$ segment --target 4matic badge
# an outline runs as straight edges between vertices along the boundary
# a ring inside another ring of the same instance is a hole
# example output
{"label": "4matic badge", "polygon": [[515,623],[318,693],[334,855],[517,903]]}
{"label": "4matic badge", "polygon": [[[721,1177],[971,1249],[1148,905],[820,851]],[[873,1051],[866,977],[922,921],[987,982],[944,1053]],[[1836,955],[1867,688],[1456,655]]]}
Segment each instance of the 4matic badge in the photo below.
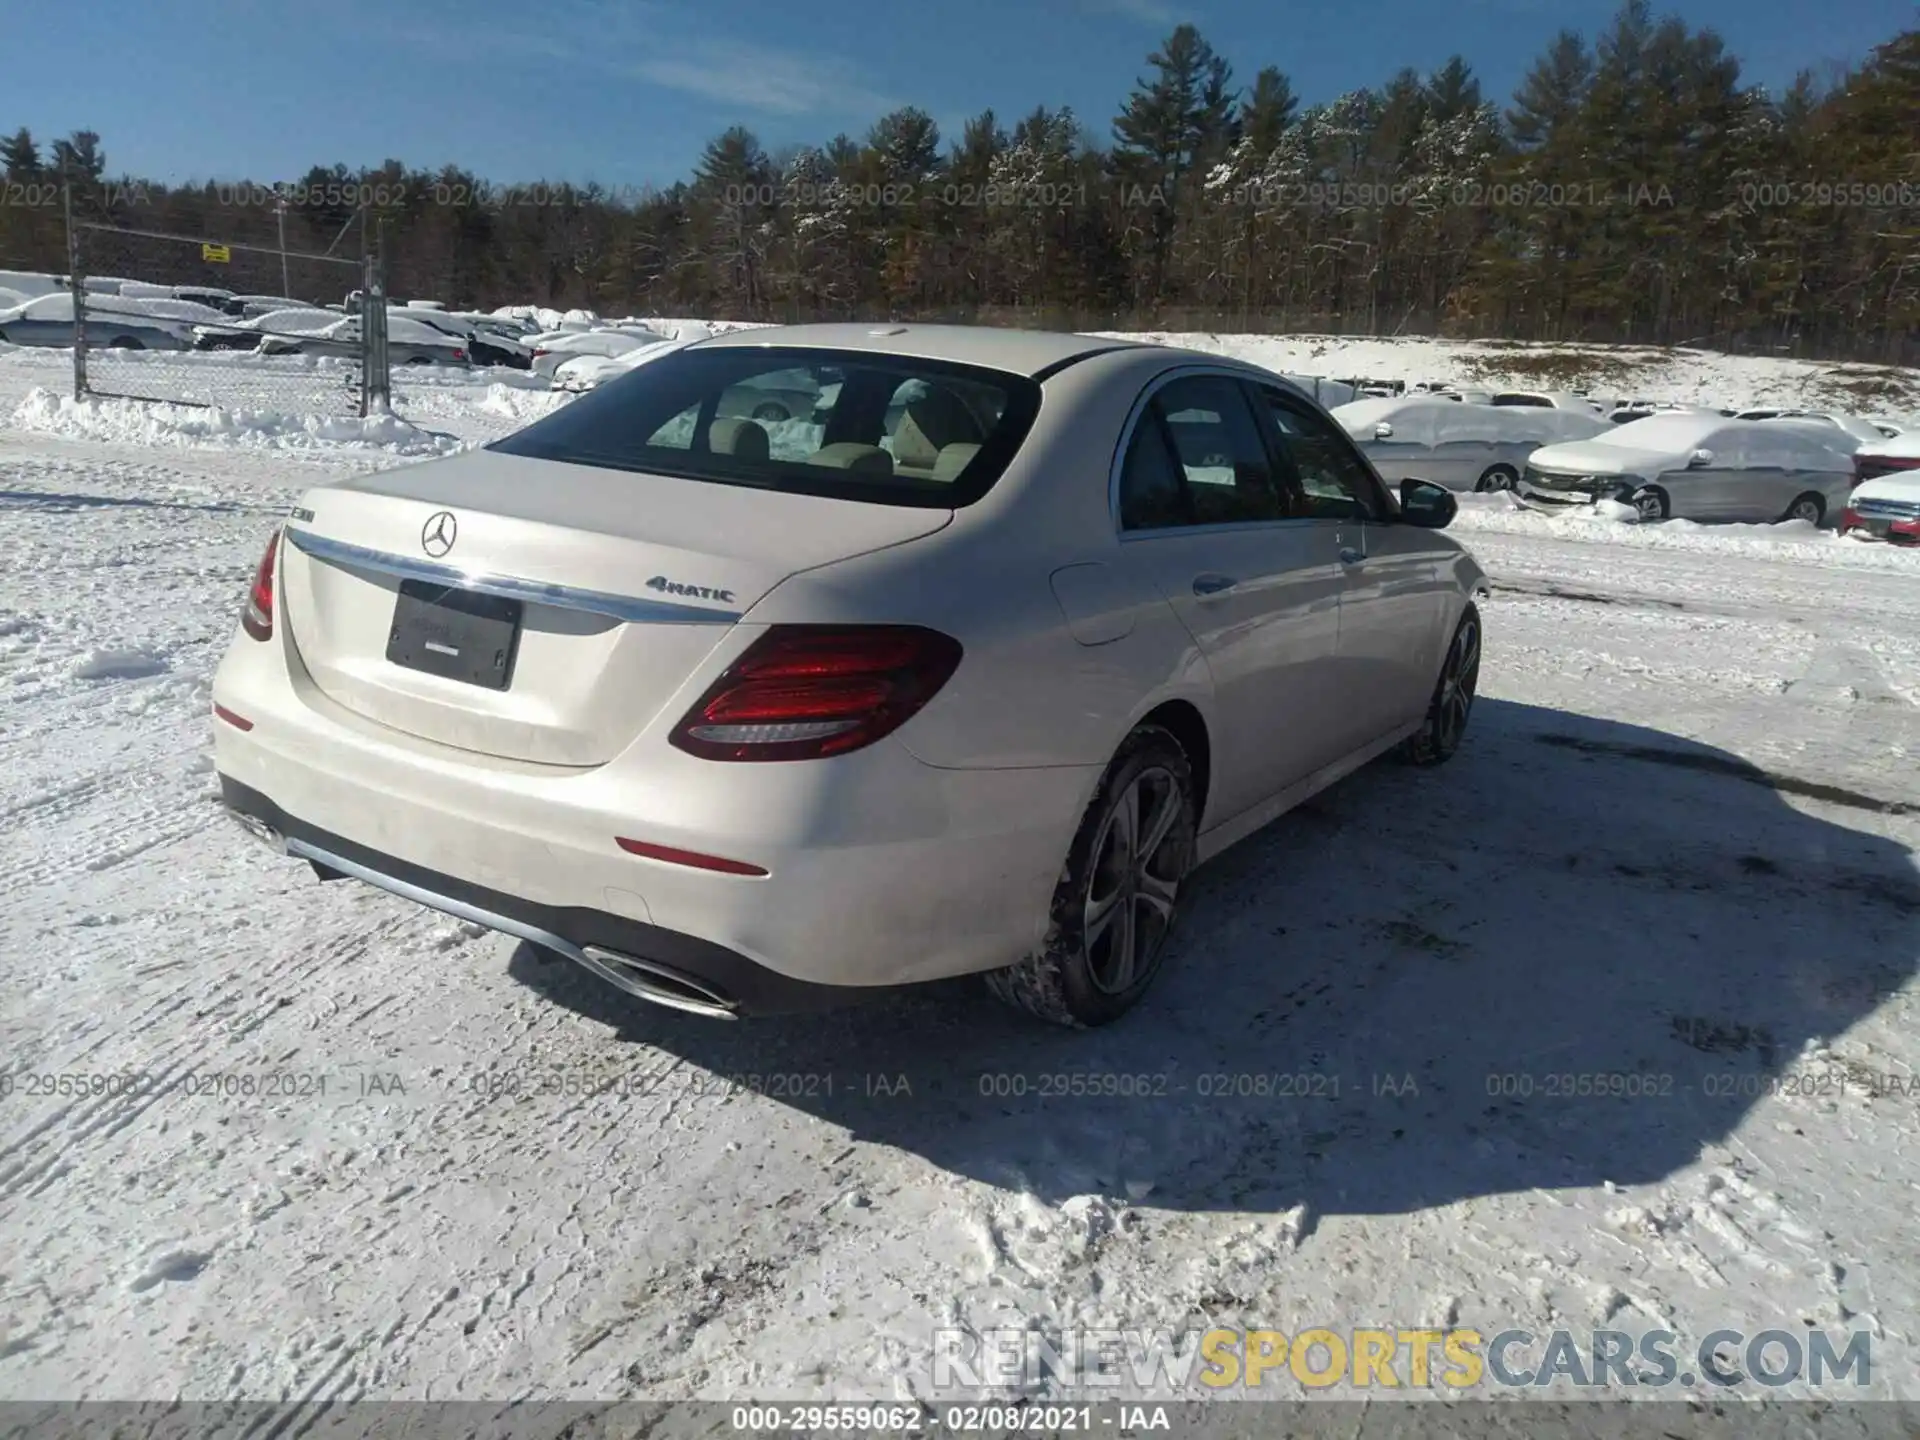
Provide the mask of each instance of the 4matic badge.
{"label": "4matic badge", "polygon": [[671,580],[663,576],[656,575],[645,582],[647,588],[660,592],[732,603],[736,597],[730,590],[691,585]]}

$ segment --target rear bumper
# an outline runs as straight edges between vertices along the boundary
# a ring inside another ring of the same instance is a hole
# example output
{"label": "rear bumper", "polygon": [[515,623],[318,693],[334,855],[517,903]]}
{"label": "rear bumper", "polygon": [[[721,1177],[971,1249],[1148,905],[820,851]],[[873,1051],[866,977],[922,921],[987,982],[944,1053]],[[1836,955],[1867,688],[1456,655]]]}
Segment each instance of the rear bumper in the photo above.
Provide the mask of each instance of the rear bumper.
{"label": "rear bumper", "polygon": [[827,1008],[875,995],[875,989],[810,983],[785,976],[724,947],[602,910],[544,905],[481,886],[377,851],[303,822],[260,793],[224,775],[220,777],[223,803],[251,834],[276,849],[309,862],[322,879],[354,878],[440,911],[548,948],[573,960],[618,987],[655,1003],[723,1019],[741,1014],[789,1013]]}
{"label": "rear bumper", "polygon": [[[665,745],[668,714],[608,764],[585,769],[504,762],[406,735],[346,710],[316,688],[280,624],[267,643],[236,637],[214,680],[212,700],[248,726],[214,720],[215,761],[230,808],[288,839],[290,852],[435,907],[532,940],[577,958],[594,946],[652,963],[717,992],[731,1009],[800,1010],[870,991],[1010,965],[1045,938],[1052,892],[1099,767],[948,770],[919,762],[893,736],[857,753],[813,763],[731,765],[700,760]],[[726,874],[625,851],[616,837],[759,865],[765,876]]]}

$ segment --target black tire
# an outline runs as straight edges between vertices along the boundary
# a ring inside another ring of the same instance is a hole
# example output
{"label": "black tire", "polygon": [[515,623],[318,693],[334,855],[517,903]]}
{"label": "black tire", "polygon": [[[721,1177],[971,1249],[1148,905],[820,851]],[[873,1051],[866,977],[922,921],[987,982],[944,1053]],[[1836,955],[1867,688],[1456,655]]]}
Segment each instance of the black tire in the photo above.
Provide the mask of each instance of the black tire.
{"label": "black tire", "polygon": [[1406,761],[1419,766],[1439,765],[1452,757],[1462,741],[1476,694],[1483,635],[1481,621],[1476,607],[1468,604],[1448,648],[1422,728],[1404,742],[1400,753]]}
{"label": "black tire", "polygon": [[[1041,949],[1015,965],[984,976],[989,990],[1002,1001],[1052,1023],[1081,1029],[1110,1023],[1133,1007],[1160,973],[1167,939],[1178,919],[1180,887],[1193,863],[1197,813],[1191,767],[1185,753],[1169,731],[1145,724],[1129,735],[1103,777],[1075,836],[1052,900],[1050,927]],[[1160,836],[1143,861],[1133,861],[1123,835],[1128,824],[1151,826]],[[1088,928],[1102,915],[1091,939]]]}
{"label": "black tire", "polygon": [[115,350],[141,351],[147,348],[138,338],[122,335],[113,338],[108,344],[107,348]]}
{"label": "black tire", "polygon": [[785,421],[791,418],[790,412],[784,406],[774,403],[763,403],[752,411],[751,418],[762,423],[776,423]]}
{"label": "black tire", "polygon": [[1825,512],[1825,499],[1814,492],[1807,492],[1795,498],[1781,518],[1782,522],[1797,520],[1808,520],[1817,527],[1823,523]]}
{"label": "black tire", "polygon": [[1514,490],[1520,477],[1512,467],[1503,464],[1489,467],[1479,478],[1475,486],[1476,493],[1483,493]]}
{"label": "black tire", "polygon": [[1643,524],[1670,519],[1671,509],[1669,499],[1665,491],[1655,486],[1646,486],[1634,491],[1627,501],[1636,511],[1638,520]]}

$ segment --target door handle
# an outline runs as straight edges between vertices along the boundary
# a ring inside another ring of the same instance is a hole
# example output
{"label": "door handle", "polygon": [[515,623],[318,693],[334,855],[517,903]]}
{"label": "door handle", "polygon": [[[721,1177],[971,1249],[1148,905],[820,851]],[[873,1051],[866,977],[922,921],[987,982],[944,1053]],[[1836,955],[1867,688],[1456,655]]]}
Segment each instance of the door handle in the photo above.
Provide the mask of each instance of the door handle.
{"label": "door handle", "polygon": [[1231,589],[1238,584],[1237,579],[1221,574],[1209,572],[1195,577],[1192,583],[1193,593],[1197,596],[1210,596],[1222,593]]}
{"label": "door handle", "polygon": [[1366,558],[1363,552],[1351,547],[1342,547],[1338,552],[1338,560],[1345,565],[1353,565],[1361,562]]}

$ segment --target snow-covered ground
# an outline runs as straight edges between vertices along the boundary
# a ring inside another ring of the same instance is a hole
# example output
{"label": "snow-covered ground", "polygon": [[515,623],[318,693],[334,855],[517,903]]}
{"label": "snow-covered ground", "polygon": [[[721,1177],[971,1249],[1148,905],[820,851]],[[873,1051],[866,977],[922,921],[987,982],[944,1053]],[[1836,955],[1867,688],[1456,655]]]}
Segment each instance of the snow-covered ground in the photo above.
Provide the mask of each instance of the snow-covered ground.
{"label": "snow-covered ground", "polygon": [[[218,422],[58,405],[64,354],[0,350],[0,1250],[0,1397],[896,1397],[928,1393],[936,1329],[1421,1326],[1820,1331],[1874,1336],[1872,1396],[1920,1399],[1920,1258],[1912,1233],[1920,1172],[1920,555],[1790,527],[1640,526],[1515,511],[1502,497],[1468,498],[1457,528],[1493,575],[1482,700],[1457,761],[1432,772],[1374,765],[1203,870],[1168,975],[1140,1013],[1091,1035],[1038,1029],[961,983],[826,1017],[716,1024],[643,1007],[562,963],[251,846],[218,814],[209,754],[208,683],[268,529],[302,487],[420,454],[413,432],[314,429],[255,414]],[[521,383],[403,378],[402,415],[460,441],[501,434],[555,402]],[[1654,1093],[1596,1099],[1556,1076],[1652,1076]],[[1773,372],[1724,403],[1760,403],[1795,383]],[[1279,341],[1218,342],[1262,357]]]}

